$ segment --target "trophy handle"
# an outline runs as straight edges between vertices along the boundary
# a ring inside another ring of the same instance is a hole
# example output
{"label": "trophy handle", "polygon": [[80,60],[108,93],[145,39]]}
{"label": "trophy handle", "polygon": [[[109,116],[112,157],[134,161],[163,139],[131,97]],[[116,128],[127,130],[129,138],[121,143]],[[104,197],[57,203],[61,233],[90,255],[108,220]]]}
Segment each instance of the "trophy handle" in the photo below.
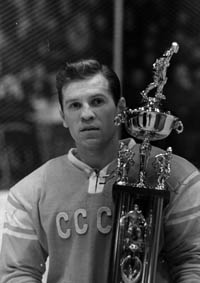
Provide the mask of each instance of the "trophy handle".
{"label": "trophy handle", "polygon": [[182,121],[181,122],[178,118],[176,119],[175,119],[173,127],[174,131],[175,129],[178,134],[179,134],[183,132],[184,128]]}

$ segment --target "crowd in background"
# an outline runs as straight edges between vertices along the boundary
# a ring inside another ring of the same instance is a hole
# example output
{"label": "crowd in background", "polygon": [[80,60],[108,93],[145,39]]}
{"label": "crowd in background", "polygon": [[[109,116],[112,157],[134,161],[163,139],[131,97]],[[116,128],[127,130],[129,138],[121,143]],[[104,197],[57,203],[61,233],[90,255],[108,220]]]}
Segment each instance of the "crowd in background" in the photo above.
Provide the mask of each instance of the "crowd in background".
{"label": "crowd in background", "polygon": [[[61,0],[55,1],[49,0],[33,1],[17,0],[7,0],[0,3],[0,33],[1,69],[2,72],[15,71],[20,71],[23,66],[34,64],[37,60],[48,66],[48,70],[57,68],[64,58],[74,59],[78,56],[86,56],[90,54],[90,50],[96,46],[96,53],[98,53],[96,44],[100,43],[101,51],[112,43],[104,36],[108,33],[112,34],[112,27],[110,24],[113,6],[109,1],[90,0],[86,1],[70,0]],[[95,56],[95,51],[92,52]]]}
{"label": "crowd in background", "polygon": [[112,16],[113,5],[107,1],[91,0],[86,1],[68,0],[61,0],[57,1],[45,0],[38,1],[34,0],[29,1],[19,0],[7,0],[0,3],[0,97],[1,101],[0,106],[0,121],[8,121],[18,119],[24,119],[24,116],[30,116],[31,111],[38,107],[41,108],[46,103],[52,102],[55,97],[55,73],[64,61],[73,60],[89,56],[102,56],[105,61],[112,59],[112,40],[110,40],[112,35]]}
{"label": "crowd in background", "polygon": [[[0,134],[1,144],[0,151],[6,153],[0,155],[0,181],[3,175],[2,163],[7,155],[8,163],[12,163],[12,172],[16,172],[19,164],[23,164],[19,173],[14,180],[15,181],[42,162],[45,158],[39,158],[40,146],[40,140],[38,143],[38,122],[46,123],[49,128],[51,124],[59,127],[60,121],[57,110],[57,99],[55,87],[55,73],[62,62],[90,56],[95,57],[108,64],[112,64],[113,32],[113,17],[114,1],[100,0],[60,0],[56,1],[48,0],[33,0],[29,1],[23,0],[8,0],[0,2]],[[178,55],[174,55],[168,73],[169,77],[165,90],[170,110],[180,117],[185,126],[185,133],[182,138],[171,139],[179,154],[185,153],[185,145],[188,153],[184,155],[200,167],[200,152],[197,146],[200,140],[199,127],[199,119],[200,113],[198,108],[200,101],[199,89],[200,81],[200,26],[199,22],[200,8],[200,2],[193,0],[173,1],[173,4],[163,0],[137,0],[135,1],[124,1],[123,43],[123,91],[130,107],[135,107],[135,103],[140,101],[140,93],[152,79],[152,64],[170,45],[172,41],[177,41],[181,47]],[[13,137],[5,134],[7,126],[17,122],[28,125],[29,129],[27,142],[17,145],[13,155]],[[65,150],[60,138],[56,145],[61,147],[60,153]],[[21,150],[21,155],[17,157],[17,152]],[[26,156],[25,152],[30,154]]]}

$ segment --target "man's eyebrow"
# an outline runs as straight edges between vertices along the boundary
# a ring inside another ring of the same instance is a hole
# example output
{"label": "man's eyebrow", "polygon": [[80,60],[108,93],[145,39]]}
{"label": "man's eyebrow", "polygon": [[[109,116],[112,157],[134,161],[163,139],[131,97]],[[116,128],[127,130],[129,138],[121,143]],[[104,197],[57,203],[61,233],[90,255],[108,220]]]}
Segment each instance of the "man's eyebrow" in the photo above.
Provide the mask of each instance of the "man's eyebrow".
{"label": "man's eyebrow", "polygon": [[79,99],[77,98],[71,98],[66,100],[65,99],[64,103],[67,104],[79,101]]}
{"label": "man's eyebrow", "polygon": [[92,96],[91,94],[92,98],[95,97],[99,96],[104,97],[105,97],[107,96],[103,93],[94,93]]}

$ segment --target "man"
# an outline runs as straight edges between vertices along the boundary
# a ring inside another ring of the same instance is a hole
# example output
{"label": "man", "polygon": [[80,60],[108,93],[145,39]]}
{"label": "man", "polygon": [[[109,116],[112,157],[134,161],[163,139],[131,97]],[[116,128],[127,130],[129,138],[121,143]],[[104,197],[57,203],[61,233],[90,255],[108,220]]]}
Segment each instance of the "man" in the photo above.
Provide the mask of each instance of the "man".
{"label": "man", "polygon": [[[45,261],[49,255],[48,283],[107,283],[111,248],[113,209],[112,204],[112,187],[117,177],[107,178],[116,170],[119,145],[119,129],[114,123],[114,118],[125,106],[125,99],[120,96],[120,85],[119,80],[114,72],[106,66],[94,60],[83,60],[83,61],[67,64],[57,75],[57,87],[61,110],[61,115],[64,127],[68,127],[77,147],[69,150],[68,154],[49,161],[14,186],[9,193],[4,229],[1,257],[0,282],[5,283],[41,282],[42,275],[45,270]],[[161,247],[165,252],[172,281],[177,283],[200,282],[200,197],[199,193],[200,177],[198,170],[191,164],[184,159],[174,156],[172,163],[172,172],[167,184],[173,190],[170,202],[165,211],[164,226],[164,236]],[[135,153],[134,158],[136,164],[133,168],[134,178],[137,178],[138,159],[139,147],[133,139],[126,139],[124,144]],[[162,150],[154,148],[151,153],[154,155]],[[161,282],[159,276],[157,282]]]}

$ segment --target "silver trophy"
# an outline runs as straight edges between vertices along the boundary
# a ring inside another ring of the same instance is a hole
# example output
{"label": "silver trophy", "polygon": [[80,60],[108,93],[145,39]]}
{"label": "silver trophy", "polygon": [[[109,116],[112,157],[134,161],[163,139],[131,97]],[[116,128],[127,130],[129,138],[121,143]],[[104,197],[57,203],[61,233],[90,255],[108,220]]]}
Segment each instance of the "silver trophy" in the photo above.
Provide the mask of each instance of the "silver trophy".
{"label": "silver trophy", "polygon": [[[179,46],[174,42],[171,46],[153,65],[154,74],[153,81],[141,93],[143,106],[136,109],[126,109],[115,118],[116,125],[124,123],[127,131],[131,136],[141,141],[140,148],[140,162],[139,175],[135,183],[129,182],[129,170],[134,164],[134,153],[122,143],[118,152],[117,180],[113,187],[114,209],[114,223],[113,242],[111,257],[111,265],[109,279],[109,283],[153,283],[155,278],[158,254],[160,233],[162,222],[163,209],[165,204],[169,199],[169,192],[166,181],[170,174],[171,170],[172,148],[170,147],[165,151],[155,156],[152,166],[156,173],[155,187],[152,187],[147,180],[147,167],[152,147],[150,142],[166,138],[174,129],[177,133],[183,132],[183,124],[179,119],[168,111],[162,111],[161,104],[166,98],[162,91],[167,82],[167,78],[166,74],[173,54],[178,52]],[[154,97],[148,94],[154,89]]]}

